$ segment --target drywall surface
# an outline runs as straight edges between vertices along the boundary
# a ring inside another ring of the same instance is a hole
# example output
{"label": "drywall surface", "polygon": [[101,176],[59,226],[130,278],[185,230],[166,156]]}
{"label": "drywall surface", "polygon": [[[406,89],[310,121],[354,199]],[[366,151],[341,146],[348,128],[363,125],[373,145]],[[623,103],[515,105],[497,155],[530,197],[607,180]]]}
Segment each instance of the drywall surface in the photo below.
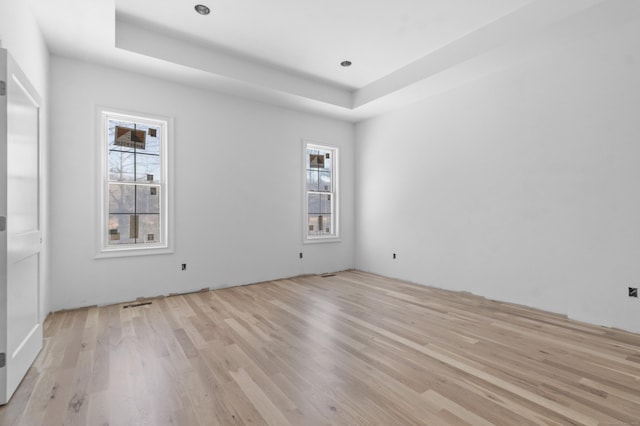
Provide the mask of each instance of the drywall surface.
{"label": "drywall surface", "polygon": [[627,297],[627,286],[640,286],[640,24],[636,22],[596,34],[513,69],[509,69],[416,104],[356,125],[356,268],[441,288],[467,291],[493,299],[512,302],[564,314],[578,320],[640,332],[640,300]]}
{"label": "drywall surface", "polygon": [[19,0],[4,0],[0,12],[0,37],[1,47],[7,49],[28,77],[30,81],[39,92],[40,96],[44,97],[47,93],[48,79],[49,54],[37,24],[30,11],[27,2]]}
{"label": "drywall surface", "polygon": [[40,222],[43,239],[43,244],[40,256],[40,291],[39,310],[42,320],[49,311],[50,290],[49,275],[49,212],[48,157],[49,153],[48,130],[49,61],[49,53],[35,20],[29,10],[27,2],[20,0],[8,0],[1,3],[0,10],[0,47],[7,49],[38,92],[42,101],[40,112],[40,172],[41,176],[40,197]]}
{"label": "drywall surface", "polygon": [[[353,125],[185,86],[83,62],[54,56],[52,60],[52,98],[55,104],[52,114],[52,226],[53,232],[52,275],[52,309],[120,302],[142,297],[245,284],[308,273],[319,273],[352,268],[354,263],[354,170]],[[96,105],[170,117],[174,119],[174,189],[175,250],[172,254],[96,260],[96,235],[101,229],[96,213],[98,172],[95,165],[98,152]],[[311,245],[302,243],[302,138],[338,146],[341,154],[341,242]],[[187,263],[187,271],[181,271],[181,263]]]}

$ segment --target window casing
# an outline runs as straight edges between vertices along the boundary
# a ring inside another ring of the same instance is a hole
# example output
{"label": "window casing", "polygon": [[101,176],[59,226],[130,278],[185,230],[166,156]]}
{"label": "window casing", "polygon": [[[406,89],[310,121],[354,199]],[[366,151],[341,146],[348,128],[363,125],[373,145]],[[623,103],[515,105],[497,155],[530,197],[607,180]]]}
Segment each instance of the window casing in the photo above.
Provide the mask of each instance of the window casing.
{"label": "window casing", "polygon": [[303,230],[304,242],[321,242],[336,241],[339,237],[339,204],[338,181],[338,148],[304,141],[303,157],[304,171],[303,175],[304,187]]}
{"label": "window casing", "polygon": [[168,162],[169,119],[100,110],[101,156],[100,249],[99,256],[119,256],[137,254],[165,253],[170,251],[169,219]]}

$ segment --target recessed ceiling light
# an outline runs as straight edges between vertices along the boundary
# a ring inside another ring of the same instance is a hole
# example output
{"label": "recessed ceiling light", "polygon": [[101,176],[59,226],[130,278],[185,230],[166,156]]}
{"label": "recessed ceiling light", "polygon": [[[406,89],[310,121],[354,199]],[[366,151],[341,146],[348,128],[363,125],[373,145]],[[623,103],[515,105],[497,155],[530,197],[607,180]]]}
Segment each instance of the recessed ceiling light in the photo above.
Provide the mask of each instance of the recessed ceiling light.
{"label": "recessed ceiling light", "polygon": [[207,15],[211,12],[210,11],[209,7],[206,6],[201,4],[197,4],[195,7],[196,12],[202,15]]}
{"label": "recessed ceiling light", "polygon": [[348,67],[352,65],[352,62],[347,60],[340,62],[340,65],[344,67]]}

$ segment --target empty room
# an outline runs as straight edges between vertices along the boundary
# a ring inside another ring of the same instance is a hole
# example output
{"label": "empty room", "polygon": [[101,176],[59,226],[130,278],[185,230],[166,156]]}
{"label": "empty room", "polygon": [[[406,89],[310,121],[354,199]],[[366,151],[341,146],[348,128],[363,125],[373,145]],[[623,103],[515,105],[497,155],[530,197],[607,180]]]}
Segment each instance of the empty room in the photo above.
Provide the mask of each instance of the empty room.
{"label": "empty room", "polygon": [[640,425],[640,2],[636,0],[357,0],[342,1],[172,0],[1,0],[0,9],[0,425]]}

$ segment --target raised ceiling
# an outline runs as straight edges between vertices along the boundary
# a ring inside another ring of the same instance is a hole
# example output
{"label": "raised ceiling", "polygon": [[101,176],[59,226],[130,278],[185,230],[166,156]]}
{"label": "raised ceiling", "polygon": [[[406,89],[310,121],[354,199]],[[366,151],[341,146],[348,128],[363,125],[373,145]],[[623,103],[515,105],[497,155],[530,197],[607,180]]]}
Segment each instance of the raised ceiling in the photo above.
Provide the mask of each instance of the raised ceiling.
{"label": "raised ceiling", "polygon": [[[532,0],[329,0],[212,1],[208,4],[213,13],[205,17],[197,15],[189,1],[118,0],[115,5],[118,13],[201,40],[206,44],[255,60],[351,89],[358,89],[393,72],[527,4]],[[339,65],[342,60],[351,60],[354,65],[346,70]]]}
{"label": "raised ceiling", "polygon": [[[115,0],[29,0],[51,53],[144,73],[192,85],[354,121],[360,120],[452,88],[491,72],[495,72],[567,44],[572,40],[640,15],[640,8],[635,0],[430,0],[325,0],[313,2],[306,0]],[[211,15],[201,17],[193,8],[199,2],[211,8]],[[339,66],[344,59],[354,64],[347,68]]]}

